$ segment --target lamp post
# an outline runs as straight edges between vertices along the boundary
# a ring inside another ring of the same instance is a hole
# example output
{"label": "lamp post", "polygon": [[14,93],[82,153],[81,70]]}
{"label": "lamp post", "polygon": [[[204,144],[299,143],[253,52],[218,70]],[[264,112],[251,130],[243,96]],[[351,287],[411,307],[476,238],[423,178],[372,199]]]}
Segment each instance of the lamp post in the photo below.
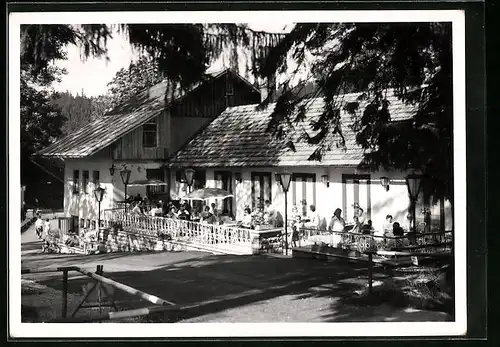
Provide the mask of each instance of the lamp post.
{"label": "lamp post", "polygon": [[185,173],[186,182],[188,186],[188,193],[192,192],[191,191],[191,185],[192,187],[195,171],[195,170],[191,168],[189,168],[185,170],[184,175]]}
{"label": "lamp post", "polygon": [[[123,185],[124,183],[125,201],[127,198],[127,186],[129,182],[131,173],[131,171],[125,168],[124,170],[120,171],[120,175],[122,180]],[[125,203],[125,210],[127,213],[127,203]]]}
{"label": "lamp post", "polygon": [[285,254],[288,255],[288,239],[287,218],[287,193],[289,189],[290,184],[292,175],[288,172],[284,172],[279,175],[279,180],[281,184],[283,190],[285,194],[285,214],[284,218],[285,240]]}
{"label": "lamp post", "polygon": [[409,195],[411,205],[412,221],[412,231],[416,233],[416,204],[421,188],[422,180],[422,176],[414,175],[410,175],[406,177],[406,183]]}
{"label": "lamp post", "polygon": [[94,194],[95,198],[98,202],[98,220],[97,229],[101,228],[100,227],[100,220],[101,204],[105,190],[105,189],[99,187],[94,190]]}

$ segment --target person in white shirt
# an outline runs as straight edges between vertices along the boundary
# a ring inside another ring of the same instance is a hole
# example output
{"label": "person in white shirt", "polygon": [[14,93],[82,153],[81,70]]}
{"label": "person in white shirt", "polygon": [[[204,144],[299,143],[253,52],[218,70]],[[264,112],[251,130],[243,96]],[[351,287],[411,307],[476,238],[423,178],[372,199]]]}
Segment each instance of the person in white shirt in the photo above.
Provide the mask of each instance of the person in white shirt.
{"label": "person in white shirt", "polygon": [[154,217],[159,216],[161,216],[163,213],[163,209],[162,209],[160,204],[158,203],[156,206],[151,209],[150,214],[150,215]]}
{"label": "person in white shirt", "polygon": [[50,223],[50,219],[49,221],[48,217],[44,223],[43,237],[46,238],[48,237],[51,227]]}
{"label": "person in white shirt", "polygon": [[354,209],[354,216],[357,217],[358,221],[361,226],[363,226],[365,223],[366,217],[365,219],[364,209],[361,207],[360,207],[359,203],[355,202],[353,205]]}
{"label": "person in white shirt", "polygon": [[330,244],[335,247],[340,241],[342,237],[339,233],[344,231],[345,226],[345,222],[341,215],[342,210],[338,208],[334,211],[334,214],[331,219],[329,225],[328,230],[333,232],[331,236],[331,239]]}
{"label": "person in white shirt", "polygon": [[310,228],[319,229],[320,227],[321,222],[321,218],[319,214],[317,213],[315,205],[310,205],[310,209],[308,219],[310,220],[304,224],[306,228]]}
{"label": "person in white shirt", "polygon": [[344,230],[345,226],[345,222],[341,215],[342,210],[338,208],[334,211],[334,213],[330,221],[329,228],[327,228],[331,231],[337,232],[341,232]]}
{"label": "person in white shirt", "polygon": [[392,215],[387,215],[386,217],[386,221],[383,225],[383,234],[381,235],[387,236],[393,232],[393,219]]}
{"label": "person in white shirt", "polygon": [[251,210],[247,205],[244,209],[244,214],[240,225],[246,228],[251,228],[252,226],[252,217]]}
{"label": "person in white shirt", "polygon": [[275,216],[275,212],[273,208],[272,207],[271,202],[268,200],[265,201],[264,214],[265,221],[267,224],[274,225],[275,225],[275,220],[276,220]]}
{"label": "person in white shirt", "polygon": [[143,213],[141,207],[142,202],[141,204],[141,202],[137,202],[135,206],[133,208],[131,212],[133,214],[141,214]]}
{"label": "person in white shirt", "polygon": [[44,224],[44,222],[40,214],[39,214],[35,223],[35,230],[38,237],[40,240],[42,237],[43,230]]}

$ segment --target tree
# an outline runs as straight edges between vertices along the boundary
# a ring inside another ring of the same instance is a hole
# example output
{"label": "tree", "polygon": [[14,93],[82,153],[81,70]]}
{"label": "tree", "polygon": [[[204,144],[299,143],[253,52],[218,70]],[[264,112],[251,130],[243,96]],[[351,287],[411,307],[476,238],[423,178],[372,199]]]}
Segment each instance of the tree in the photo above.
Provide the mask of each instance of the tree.
{"label": "tree", "polygon": [[111,107],[119,105],[145,88],[150,87],[162,81],[163,79],[163,75],[159,70],[157,62],[142,56],[138,61],[131,63],[127,69],[123,68],[119,70],[108,84],[108,93]]}
{"label": "tree", "polygon": [[[318,149],[314,154],[313,159],[321,159],[322,155],[332,144],[328,142],[329,134],[334,134],[342,138],[340,110],[347,110],[354,119],[352,129],[356,134],[356,142],[367,151],[362,165],[373,170],[393,168],[404,170],[420,169],[429,179],[430,194],[437,198],[453,198],[452,127],[453,123],[451,23],[391,23],[377,24],[369,23],[315,24],[299,24],[276,45],[258,67],[259,76],[270,78],[276,73],[287,71],[290,56],[299,67],[307,64],[318,87],[316,91],[299,96],[296,92],[302,88],[290,88],[289,84],[298,69],[289,73],[289,78],[281,84],[284,91],[278,98],[268,130],[280,136],[283,122],[291,124],[305,116],[306,108],[298,106],[305,97],[322,96],[326,103],[321,117],[313,124],[313,129],[318,130],[318,135],[307,139],[310,143],[318,145]],[[414,118],[406,121],[390,122],[388,92],[392,92],[401,101],[415,106],[417,110]],[[360,91],[356,101],[347,103],[337,96],[348,91]],[[292,119],[292,110],[299,107],[297,117]],[[271,94],[262,107],[272,99]]]}
{"label": "tree", "polygon": [[54,60],[66,58],[65,48],[70,45],[75,45],[82,48],[82,60],[92,56],[102,56],[107,57],[106,41],[111,38],[114,30],[118,30],[128,35],[130,44],[144,56],[153,60],[164,78],[180,88],[188,88],[203,79],[210,62],[218,58],[224,53],[228,54],[232,67],[236,67],[238,63],[238,47],[243,45],[251,48],[252,54],[252,64],[263,57],[268,46],[276,45],[283,36],[282,34],[272,34],[249,29],[246,25],[226,24],[125,24],[114,26],[109,26],[102,24],[94,25],[21,25],[21,58],[22,64],[28,67],[35,78],[43,75],[47,68]]}
{"label": "tree", "polygon": [[98,95],[100,96],[92,97],[91,100],[91,119],[92,121],[102,116],[108,111],[111,109],[112,105],[112,98],[108,95]]}

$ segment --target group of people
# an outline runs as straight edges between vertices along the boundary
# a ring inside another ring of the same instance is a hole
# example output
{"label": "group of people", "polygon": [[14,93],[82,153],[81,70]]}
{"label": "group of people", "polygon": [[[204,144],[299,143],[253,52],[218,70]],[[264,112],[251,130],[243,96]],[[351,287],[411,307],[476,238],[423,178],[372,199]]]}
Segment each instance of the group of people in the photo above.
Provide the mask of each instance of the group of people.
{"label": "group of people", "polygon": [[188,220],[198,220],[203,223],[212,224],[217,224],[219,221],[219,213],[215,203],[213,203],[209,206],[205,205],[201,213],[194,212],[192,206],[185,200],[180,201],[178,206],[171,201],[167,206],[160,200],[149,209],[143,200],[137,199],[134,204],[131,213],[134,214],[146,215],[156,217],[164,217],[173,219]]}
{"label": "group of people", "polygon": [[265,200],[264,204],[258,203],[256,208],[253,212],[249,206],[245,206],[242,220],[238,222],[239,226],[246,228],[254,228],[258,225],[269,225],[275,227],[281,227],[283,223],[281,216],[273,207],[270,200]]}
{"label": "group of people", "polygon": [[35,231],[38,238],[44,241],[42,248],[43,252],[44,251],[48,248],[49,244],[49,242],[48,238],[51,228],[50,220],[47,218],[44,220],[41,215],[42,214],[37,214],[37,219],[35,222]]}
{"label": "group of people", "polygon": [[393,222],[393,216],[389,214],[389,215],[386,216],[386,221],[383,226],[382,231],[378,233],[379,236],[400,237],[404,236],[404,230],[401,226],[399,222]]}
{"label": "group of people", "polygon": [[299,213],[297,207],[294,205],[292,209],[292,217],[294,230],[299,228],[299,226],[309,229],[323,230],[327,230],[330,232],[343,232],[347,231],[355,233],[367,234],[371,234],[374,230],[372,222],[369,218],[367,221],[363,208],[359,206],[356,202],[353,206],[356,214],[353,217],[354,224],[347,226],[342,214],[342,210],[338,208],[335,209],[332,216],[327,224],[325,220],[317,213],[315,205],[310,205],[308,213]]}

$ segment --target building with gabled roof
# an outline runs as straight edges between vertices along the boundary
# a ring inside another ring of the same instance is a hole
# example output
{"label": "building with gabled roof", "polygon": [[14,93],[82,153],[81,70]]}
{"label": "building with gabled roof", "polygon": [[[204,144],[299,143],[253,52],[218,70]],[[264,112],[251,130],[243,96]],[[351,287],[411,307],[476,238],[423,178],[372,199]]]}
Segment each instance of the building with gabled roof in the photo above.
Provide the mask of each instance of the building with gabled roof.
{"label": "building with gabled roof", "polygon": [[127,196],[154,194],[165,200],[170,199],[168,186],[170,174],[164,164],[165,160],[228,107],[245,104],[261,102],[260,91],[238,74],[229,69],[211,73],[206,79],[187,90],[180,89],[165,81],[144,90],[99,118],[36,153],[37,157],[62,159],[65,163],[64,186],[64,210],[67,217],[73,217],[73,228],[89,226],[91,220],[95,220],[98,212],[97,203],[93,193],[94,189],[99,186],[106,190],[101,206],[101,210],[113,208],[117,202],[125,199],[125,187],[120,176],[120,171],[127,167],[131,172],[130,182],[153,179],[165,182],[165,186],[146,186],[128,187]]}
{"label": "building with gabled roof", "polygon": [[[363,108],[361,104],[358,113],[351,116],[345,109],[341,110],[341,125],[344,143],[339,135],[327,135],[326,142],[329,148],[319,158],[315,155],[319,146],[310,144],[305,139],[318,133],[311,126],[324,111],[324,98],[305,99],[297,108],[305,106],[305,117],[288,128],[288,136],[281,139],[266,131],[275,105],[271,103],[266,109],[259,109],[258,104],[229,107],[216,118],[186,145],[169,158],[167,166],[172,169],[172,175],[189,167],[205,177],[207,186],[227,189],[235,197],[218,202],[220,210],[241,220],[245,206],[255,208],[261,200],[270,200],[277,211],[284,211],[284,195],[275,174],[286,170],[292,173],[292,181],[288,195],[288,209],[289,217],[294,205],[301,211],[304,202],[307,211],[310,205],[315,205],[319,214],[328,222],[336,208],[342,209],[344,219],[349,223],[353,223],[354,207],[357,203],[363,208],[367,219],[371,219],[375,228],[381,228],[388,213],[403,226],[409,223],[408,216],[410,204],[405,178],[407,174],[399,171],[383,172],[371,172],[360,167],[365,152],[356,142],[355,134],[351,127],[354,118],[360,116]],[[417,221],[424,222],[423,210],[427,207],[431,212],[432,229],[451,229],[451,212],[449,203],[444,201],[433,204],[431,197],[420,194],[417,206]],[[394,96],[389,96],[391,121],[396,122],[410,121],[417,110],[415,106],[405,104]],[[359,92],[337,96],[345,103],[356,102]],[[388,189],[380,183],[383,177],[388,178],[390,183]],[[175,194],[183,193],[176,189]]]}

